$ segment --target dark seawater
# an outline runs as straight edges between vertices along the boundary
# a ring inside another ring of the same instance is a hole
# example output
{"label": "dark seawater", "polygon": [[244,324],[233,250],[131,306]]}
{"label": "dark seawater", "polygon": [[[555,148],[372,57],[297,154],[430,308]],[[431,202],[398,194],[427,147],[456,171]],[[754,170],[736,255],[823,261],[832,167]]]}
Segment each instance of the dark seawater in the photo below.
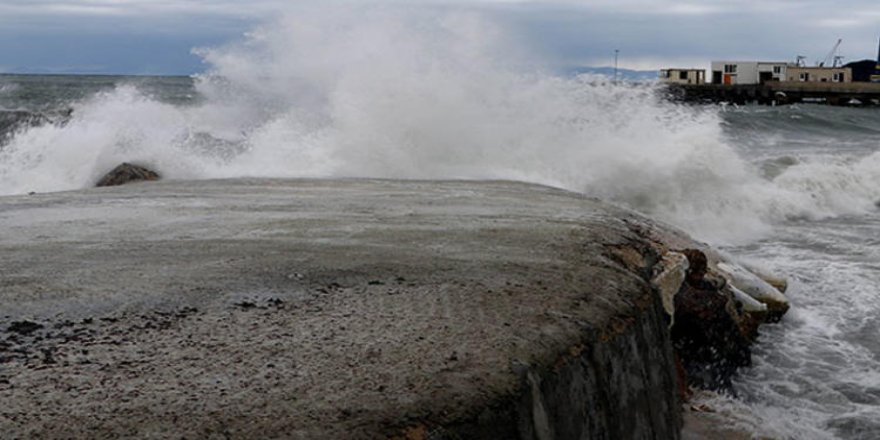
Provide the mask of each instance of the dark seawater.
{"label": "dark seawater", "polygon": [[473,71],[456,64],[435,72],[407,60],[394,63],[366,59],[364,66],[343,64],[329,74],[315,66],[296,67],[283,78],[260,78],[232,65],[217,64],[216,75],[201,78],[173,77],[41,76],[0,75],[0,195],[87,188],[100,174],[121,161],[137,161],[154,167],[169,177],[191,179],[244,176],[368,176],[406,178],[508,178],[549,184],[609,199],[673,223],[743,259],[756,262],[791,278],[792,310],[780,324],[766,326],[756,349],[754,367],[743,370],[736,384],[737,398],[719,397],[711,401],[725,417],[758,435],[795,439],[880,439],[880,207],[880,110],[803,105],[784,107],[692,107],[663,102],[650,86],[612,85],[592,77],[565,78],[516,74],[478,65]]}
{"label": "dark seawater", "polygon": [[197,102],[197,95],[193,87],[193,79],[189,77],[109,76],[105,75],[32,75],[0,74],[0,146],[8,142],[15,133],[29,128],[47,124],[64,124],[70,119],[73,104],[92,98],[99,93],[108,93],[123,85],[135,87],[146,96],[158,101],[174,105],[189,105]]}
{"label": "dark seawater", "polygon": [[193,86],[194,78],[183,76],[164,77],[160,76],[119,76],[97,75],[30,75],[0,74],[0,111],[16,111],[49,112],[57,111],[77,102],[91,97],[98,93],[111,91],[122,85],[131,85],[141,91],[144,95],[162,102],[183,105],[195,102],[197,96]]}
{"label": "dark seawater", "polygon": [[820,213],[786,218],[778,221],[771,236],[743,245],[726,248],[732,254],[758,261],[791,278],[790,298],[794,307],[780,324],[766,327],[756,349],[754,367],[743,371],[736,387],[740,398],[716,403],[743,426],[759,434],[779,438],[802,439],[880,439],[880,208],[876,190],[880,175],[880,111],[873,109],[843,108],[804,105],[778,108],[752,107],[737,109],[724,113],[725,131],[744,157],[748,157],[766,177],[808,192],[813,198],[822,200]]}

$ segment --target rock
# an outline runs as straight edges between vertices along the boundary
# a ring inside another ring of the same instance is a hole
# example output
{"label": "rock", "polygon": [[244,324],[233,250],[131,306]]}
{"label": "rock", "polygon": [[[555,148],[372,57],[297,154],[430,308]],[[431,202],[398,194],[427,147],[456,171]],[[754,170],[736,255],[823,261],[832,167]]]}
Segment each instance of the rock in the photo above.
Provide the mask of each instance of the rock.
{"label": "rock", "polygon": [[685,280],[691,286],[698,288],[704,283],[704,279],[708,269],[708,263],[707,258],[704,252],[699,249],[683,249],[681,252],[687,259],[689,263]]}
{"label": "rock", "polygon": [[17,333],[23,335],[27,335],[36,331],[43,328],[43,325],[30,321],[23,320],[25,321],[20,321],[12,322],[6,331]]}
{"label": "rock", "polygon": [[728,282],[726,276],[719,272],[716,268],[708,267],[702,280],[693,286],[714,290],[727,297],[728,301],[725,307],[728,313],[737,325],[742,335],[750,341],[754,341],[757,336],[759,326],[768,320],[768,310],[767,306]]}
{"label": "rock", "polygon": [[[690,248],[680,252],[688,258],[689,267],[680,291],[675,295],[675,316],[672,331],[673,344],[682,364],[689,385],[700,388],[713,389],[725,389],[730,387],[732,378],[737,368],[749,365],[751,360],[750,344],[754,340],[753,333],[757,327],[753,315],[741,313],[743,307],[738,307],[731,290],[725,280],[710,268],[707,256],[700,249]],[[746,295],[752,301],[757,302]]]}
{"label": "rock", "polygon": [[727,312],[737,325],[742,335],[750,341],[754,341],[757,336],[758,327],[768,319],[768,307],[764,304],[747,294],[737,287],[728,282],[728,276],[717,269],[717,264],[725,264],[717,259],[721,257],[720,253],[713,255],[711,259],[699,249],[687,249],[682,251],[692,262],[693,270],[689,271],[688,278],[688,283],[695,288],[702,289],[714,290],[730,299],[725,305]]}
{"label": "rock", "polygon": [[762,267],[753,264],[742,262],[738,264],[744,268],[784,294],[787,290],[788,284],[787,280],[783,277],[772,273]]}
{"label": "rock", "polygon": [[660,295],[664,309],[671,319],[670,326],[674,325],[674,296],[680,289],[685,280],[687,271],[689,266],[688,259],[684,254],[676,252],[667,252],[661,259],[661,260],[654,268],[654,274],[651,280],[651,285]]}
{"label": "rock", "polygon": [[[13,287],[0,296],[0,310],[12,320],[45,316],[44,325],[95,316],[74,341],[18,337],[29,355],[2,364],[3,377],[15,377],[15,387],[0,386],[0,438],[197,438],[230,436],[238,438],[416,438],[449,433],[445,438],[678,438],[682,422],[672,343],[662,301],[650,285],[651,269],[663,257],[630,228],[651,222],[638,214],[558,189],[512,182],[242,179],[176,182],[42,195],[37,202],[23,196],[0,198],[3,214],[42,220],[23,224],[12,234],[0,234],[0,266]],[[631,269],[610,256],[612,248],[631,245],[636,266]],[[182,306],[202,310],[189,319],[174,318]],[[113,228],[105,223],[108,208],[114,211]],[[273,297],[284,301],[284,309],[269,306]],[[234,302],[250,302],[257,307],[229,307]],[[142,215],[149,209],[157,218],[145,222]],[[45,217],[47,206],[59,214]],[[122,201],[129,209],[113,209]]]}
{"label": "rock", "polygon": [[736,324],[741,334],[751,343],[756,341],[758,334],[759,326],[768,321],[768,313],[765,305],[760,303],[730,284],[725,284],[720,291],[722,293],[730,299],[726,305],[726,310]]}
{"label": "rock", "polygon": [[724,288],[729,291],[731,295],[743,312],[750,313],[761,313],[765,315],[768,311],[767,305],[760,302],[736,287],[732,285],[728,285]]}
{"label": "rock", "polygon": [[725,262],[721,262],[716,265],[719,271],[728,281],[732,285],[758,301],[766,305],[770,318],[776,320],[780,318],[786,313],[790,306],[786,297],[778,290],[751,272],[740,266]]}
{"label": "rock", "polygon": [[[695,241],[682,232],[650,224],[649,228],[634,228],[634,232],[648,239],[657,255],[662,255],[653,269],[652,286],[664,299],[669,297],[668,288],[660,289],[661,279],[673,286],[677,277],[672,276],[670,256],[678,254],[686,256],[687,264],[681,289],[672,296],[674,308],[672,328],[673,342],[682,367],[679,373],[682,381],[695,388],[728,389],[732,378],[738,368],[750,364],[750,346],[757,338],[759,325],[782,316],[787,307],[787,301],[780,291],[786,287],[785,279],[750,266],[747,270],[729,262],[735,258]],[[636,248],[623,252],[618,248],[614,250],[618,260],[635,270],[642,264],[652,261],[643,257],[649,253]],[[765,302],[757,300],[754,296],[762,297]],[[770,307],[775,307],[775,314],[771,314]],[[728,272],[736,272],[733,278]],[[750,293],[743,290],[744,285]]]}
{"label": "rock", "polygon": [[130,182],[141,181],[154,181],[160,179],[160,175],[154,171],[141,166],[128,163],[122,163],[105,175],[97,182],[96,187],[115,186],[122,185]]}
{"label": "rock", "polygon": [[672,329],[673,344],[682,361],[690,385],[710,389],[728,389],[731,385],[731,378],[739,367],[747,366],[751,364],[750,340],[742,334],[740,327],[728,311],[729,297],[714,289],[700,289],[686,283],[675,298],[675,324]]}

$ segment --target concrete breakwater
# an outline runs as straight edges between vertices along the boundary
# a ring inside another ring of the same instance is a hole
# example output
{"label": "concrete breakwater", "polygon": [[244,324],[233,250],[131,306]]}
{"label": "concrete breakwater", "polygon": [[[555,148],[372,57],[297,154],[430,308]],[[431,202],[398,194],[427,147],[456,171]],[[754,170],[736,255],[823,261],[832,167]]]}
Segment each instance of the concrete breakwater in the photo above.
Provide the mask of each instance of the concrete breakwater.
{"label": "concrete breakwater", "polygon": [[787,82],[768,82],[761,84],[729,85],[711,84],[668,84],[664,89],[666,96],[673,100],[700,103],[718,103],[723,102],[741,105],[752,103],[768,105],[780,105],[810,102],[838,105],[880,106],[880,84],[860,82],[842,83],[816,82]]}
{"label": "concrete breakwater", "polygon": [[679,438],[685,380],[726,373],[707,365],[717,361],[685,350],[699,341],[674,339],[675,321],[687,321],[705,310],[681,302],[708,295],[735,320],[718,334],[731,331],[747,340],[750,320],[768,308],[736,302],[730,287],[714,253],[682,234],[629,211],[562,190],[513,182],[240,179],[223,181],[161,182],[61,193],[0,198],[0,266],[0,430],[14,438],[524,438]]}

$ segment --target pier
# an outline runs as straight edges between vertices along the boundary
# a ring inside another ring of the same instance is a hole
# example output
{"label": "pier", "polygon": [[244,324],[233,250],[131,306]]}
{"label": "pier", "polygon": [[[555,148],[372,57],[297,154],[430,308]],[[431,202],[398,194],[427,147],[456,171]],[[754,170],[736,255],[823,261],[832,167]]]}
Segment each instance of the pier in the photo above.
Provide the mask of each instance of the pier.
{"label": "pier", "polygon": [[659,230],[651,221],[626,210],[562,190],[515,182],[236,179],[220,181],[172,181],[0,198],[5,233],[0,238],[0,310],[0,438],[10,438],[455,439],[680,438],[682,416],[669,321],[661,299],[647,279],[656,260],[651,241],[633,231]]}
{"label": "pier", "polygon": [[806,102],[845,106],[880,106],[880,83],[858,82],[837,83],[827,82],[811,82],[769,81],[762,84],[725,85],[721,84],[668,84],[667,94],[671,99],[684,102],[745,104],[754,103],[768,105],[782,105]]}

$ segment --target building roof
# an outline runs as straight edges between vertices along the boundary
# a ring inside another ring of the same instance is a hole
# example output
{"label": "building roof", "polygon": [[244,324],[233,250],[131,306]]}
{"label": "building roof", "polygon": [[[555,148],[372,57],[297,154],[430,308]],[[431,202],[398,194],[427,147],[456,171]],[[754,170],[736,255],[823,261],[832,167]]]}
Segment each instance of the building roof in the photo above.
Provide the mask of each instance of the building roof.
{"label": "building roof", "polygon": [[793,65],[792,68],[804,69],[819,70],[834,70],[845,69],[849,69],[852,67],[842,66],[833,67],[831,66],[799,66]]}
{"label": "building roof", "polygon": [[789,61],[761,61],[755,60],[747,61],[739,60],[741,61],[725,60],[714,60],[710,63],[718,63],[741,64],[747,63],[766,64],[794,64]]}

